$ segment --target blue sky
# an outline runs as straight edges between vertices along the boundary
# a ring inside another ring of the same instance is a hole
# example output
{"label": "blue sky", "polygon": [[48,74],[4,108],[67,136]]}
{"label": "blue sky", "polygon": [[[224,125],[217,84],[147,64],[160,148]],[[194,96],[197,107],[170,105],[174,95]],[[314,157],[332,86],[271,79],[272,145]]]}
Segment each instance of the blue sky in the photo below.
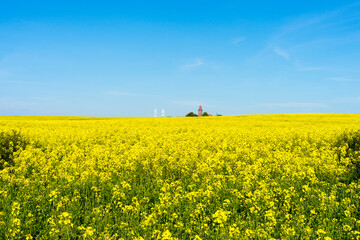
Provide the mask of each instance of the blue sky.
{"label": "blue sky", "polygon": [[84,116],[152,116],[155,107],[160,114],[162,108],[169,116],[182,116],[191,111],[196,111],[199,104],[203,105],[204,111],[226,115],[315,112],[360,113],[360,2],[356,1],[239,1],[53,1],[0,1],[0,115],[61,115]]}

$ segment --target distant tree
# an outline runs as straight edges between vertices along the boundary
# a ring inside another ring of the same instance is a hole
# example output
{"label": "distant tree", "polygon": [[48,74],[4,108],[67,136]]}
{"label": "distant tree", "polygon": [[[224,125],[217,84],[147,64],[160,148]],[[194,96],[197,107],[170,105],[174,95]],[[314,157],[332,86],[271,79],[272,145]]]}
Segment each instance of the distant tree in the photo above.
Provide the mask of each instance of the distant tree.
{"label": "distant tree", "polygon": [[222,114],[220,114],[216,113],[216,116],[222,116]]}
{"label": "distant tree", "polygon": [[210,115],[206,112],[204,112],[202,116],[208,116]]}
{"label": "distant tree", "polygon": [[187,117],[197,117],[198,115],[193,112],[189,112],[186,116]]}

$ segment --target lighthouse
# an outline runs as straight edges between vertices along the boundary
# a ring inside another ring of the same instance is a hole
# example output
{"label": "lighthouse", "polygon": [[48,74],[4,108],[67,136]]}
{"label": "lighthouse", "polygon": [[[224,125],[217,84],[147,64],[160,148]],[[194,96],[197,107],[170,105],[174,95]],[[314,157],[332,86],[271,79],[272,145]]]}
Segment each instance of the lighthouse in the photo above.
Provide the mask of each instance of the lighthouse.
{"label": "lighthouse", "polygon": [[200,104],[198,111],[198,116],[201,117],[202,115],[202,107]]}

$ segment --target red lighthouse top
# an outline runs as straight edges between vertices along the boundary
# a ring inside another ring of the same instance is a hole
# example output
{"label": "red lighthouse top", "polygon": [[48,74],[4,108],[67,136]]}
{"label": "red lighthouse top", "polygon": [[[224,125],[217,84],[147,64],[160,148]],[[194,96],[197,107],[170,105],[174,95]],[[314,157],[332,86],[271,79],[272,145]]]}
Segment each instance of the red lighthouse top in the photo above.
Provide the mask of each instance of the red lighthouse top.
{"label": "red lighthouse top", "polygon": [[201,117],[202,115],[202,107],[200,104],[198,111],[198,116]]}

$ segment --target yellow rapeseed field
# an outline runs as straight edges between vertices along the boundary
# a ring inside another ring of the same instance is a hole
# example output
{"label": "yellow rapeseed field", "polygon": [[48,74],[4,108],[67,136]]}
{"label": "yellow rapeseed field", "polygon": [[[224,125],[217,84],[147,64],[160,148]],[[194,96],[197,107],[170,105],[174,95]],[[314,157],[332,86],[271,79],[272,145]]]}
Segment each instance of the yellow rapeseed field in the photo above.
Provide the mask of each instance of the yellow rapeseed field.
{"label": "yellow rapeseed field", "polygon": [[0,117],[0,239],[262,239],[360,239],[360,153],[360,114],[288,114],[284,115],[259,115],[189,118],[97,118],[75,117]]}

